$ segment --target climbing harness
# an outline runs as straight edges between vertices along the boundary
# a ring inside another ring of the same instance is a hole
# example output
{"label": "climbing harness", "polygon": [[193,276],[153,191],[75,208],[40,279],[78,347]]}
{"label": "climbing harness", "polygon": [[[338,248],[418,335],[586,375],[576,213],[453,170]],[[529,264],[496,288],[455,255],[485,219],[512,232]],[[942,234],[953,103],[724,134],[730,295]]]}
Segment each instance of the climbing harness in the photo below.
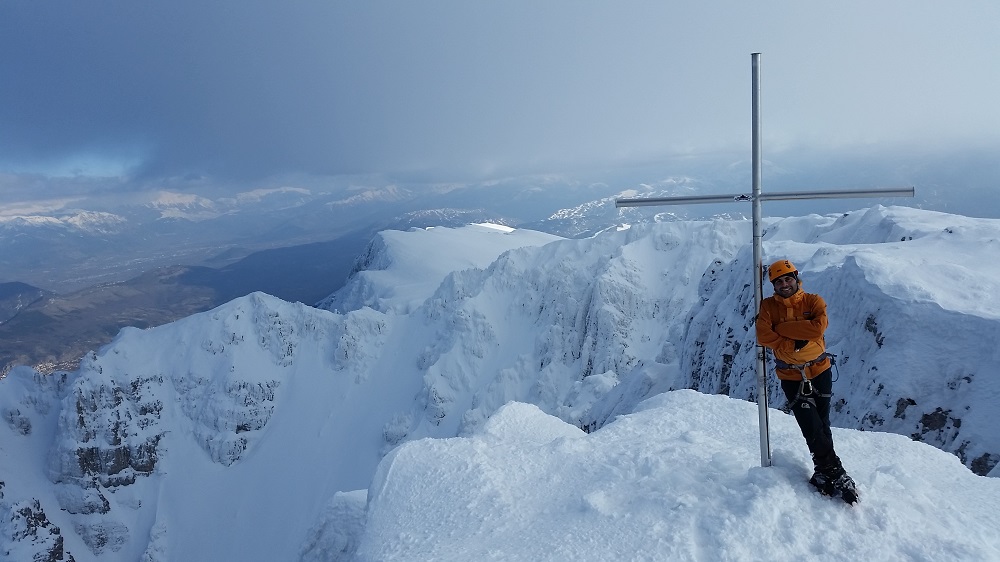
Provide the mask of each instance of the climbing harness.
{"label": "climbing harness", "polygon": [[825,352],[818,357],[806,363],[793,365],[785,363],[779,359],[775,358],[776,367],[782,369],[794,369],[799,371],[802,379],[795,399],[786,404],[783,410],[787,413],[798,407],[808,408],[809,407],[816,408],[816,398],[831,398],[832,394],[819,393],[815,388],[812,382],[806,375],[806,371],[807,367],[820,362],[827,358],[831,359],[831,365],[836,365],[836,354]]}

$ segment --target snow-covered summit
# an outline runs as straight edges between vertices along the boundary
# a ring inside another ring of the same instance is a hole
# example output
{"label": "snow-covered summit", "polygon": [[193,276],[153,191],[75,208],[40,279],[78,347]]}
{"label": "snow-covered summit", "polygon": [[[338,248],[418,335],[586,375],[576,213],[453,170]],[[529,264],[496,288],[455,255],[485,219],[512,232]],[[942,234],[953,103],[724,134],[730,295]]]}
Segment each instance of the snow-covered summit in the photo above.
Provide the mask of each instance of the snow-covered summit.
{"label": "snow-covered summit", "polygon": [[180,219],[196,222],[217,218],[226,214],[250,212],[256,208],[265,209],[272,212],[287,208],[302,205],[308,201],[313,194],[307,189],[286,186],[277,188],[257,189],[238,193],[232,196],[213,199],[189,193],[180,193],[162,190],[153,194],[146,206],[158,212],[161,219]]}
{"label": "snow-covered summit", "polygon": [[553,235],[484,223],[455,228],[437,227],[411,230],[407,232],[388,230],[378,233],[357,260],[350,277],[344,287],[317,305],[320,308],[344,313],[367,306],[382,312],[408,313],[429,297],[449,273],[469,268],[485,268],[504,251],[525,246],[538,246],[561,238]]}
{"label": "snow-covered summit", "polygon": [[397,201],[409,199],[414,196],[411,190],[397,185],[390,185],[382,188],[374,188],[370,189],[366,188],[358,189],[348,197],[329,202],[327,205],[334,206],[365,204]]}
{"label": "snow-covered summit", "polygon": [[24,229],[45,228],[65,230],[73,232],[80,232],[95,235],[100,235],[120,232],[128,221],[123,217],[114,213],[104,212],[79,210],[57,216],[41,215],[8,215],[0,216],[0,229]]}
{"label": "snow-covered summit", "polygon": [[[382,462],[367,494],[337,497],[329,508],[328,536],[317,535],[305,560],[342,560],[335,545],[356,547],[356,560],[530,560],[534,561],[599,560],[992,560],[1000,556],[1000,537],[995,533],[996,509],[1000,504],[1000,480],[975,476],[962,468],[954,457],[897,435],[834,429],[834,435],[863,492],[863,503],[853,508],[812,492],[807,484],[809,460],[792,416],[773,415],[772,436],[781,446],[768,469],[756,464],[756,407],[746,402],[682,390],[651,397],[634,412],[589,435],[529,404],[511,403],[501,407],[481,430],[459,439],[417,441],[399,447]],[[360,511],[367,523],[354,536],[332,532],[349,528]]]}
{"label": "snow-covered summit", "polygon": [[205,220],[217,217],[223,212],[213,200],[193,194],[179,193],[168,191],[159,191],[152,195],[146,206],[158,212],[161,219],[181,219],[193,221]]}
{"label": "snow-covered summit", "polygon": [[299,202],[300,200],[313,194],[310,190],[303,188],[287,186],[275,188],[263,188],[237,193],[232,198],[224,197],[219,200],[230,205],[239,205],[256,204],[271,198],[282,198],[289,201]]}
{"label": "snow-covered summit", "polygon": [[[913,557],[996,558],[996,539],[969,515],[997,511],[996,479],[1000,449],[993,413],[1000,385],[993,373],[1000,323],[982,294],[1000,290],[996,268],[1000,222],[894,207],[876,207],[846,214],[768,219],[764,258],[788,257],[799,267],[807,289],[824,295],[831,314],[828,346],[839,355],[834,417],[839,449],[865,495],[858,511],[815,497],[805,488],[806,451],[790,420],[773,411],[776,467],[759,470],[754,405],[738,400],[754,398],[750,223],[730,220],[675,221],[613,229],[579,241],[479,226],[386,233],[351,283],[373,288],[335,313],[254,293],[207,312],[149,330],[127,329],[71,372],[46,377],[19,367],[0,383],[0,555],[70,552],[76,560],[370,560],[404,560],[428,556],[515,559],[534,551],[501,546],[530,522],[553,560],[562,552],[582,559],[627,558],[637,552],[707,552],[711,558],[753,559],[759,551],[789,559],[822,546],[832,559],[846,554],[850,543],[782,533],[804,517],[843,532],[862,521],[858,550],[876,558],[904,544]],[[422,511],[428,520],[412,524],[414,502],[425,490],[439,497]],[[750,549],[734,537],[770,529]],[[940,271],[959,271],[971,272],[950,287]],[[461,542],[464,530],[481,539],[481,547]],[[718,539],[716,529],[732,531],[733,541]],[[680,388],[733,397],[701,397]],[[880,528],[886,545],[873,544]]]}

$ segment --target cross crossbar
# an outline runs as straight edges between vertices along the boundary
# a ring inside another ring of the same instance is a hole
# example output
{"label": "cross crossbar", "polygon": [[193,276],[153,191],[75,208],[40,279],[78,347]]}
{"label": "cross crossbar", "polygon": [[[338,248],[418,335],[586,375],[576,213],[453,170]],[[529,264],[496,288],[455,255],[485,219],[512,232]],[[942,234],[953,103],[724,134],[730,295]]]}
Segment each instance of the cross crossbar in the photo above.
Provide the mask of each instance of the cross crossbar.
{"label": "cross crossbar", "polygon": [[[904,187],[869,190],[798,191],[794,192],[780,192],[761,194],[757,198],[762,201],[817,199],[879,197],[913,197],[915,192],[914,187]],[[616,207],[631,207],[694,204],[709,203],[753,202],[753,194],[731,194],[727,195],[687,196],[644,198],[620,198],[615,201]]]}

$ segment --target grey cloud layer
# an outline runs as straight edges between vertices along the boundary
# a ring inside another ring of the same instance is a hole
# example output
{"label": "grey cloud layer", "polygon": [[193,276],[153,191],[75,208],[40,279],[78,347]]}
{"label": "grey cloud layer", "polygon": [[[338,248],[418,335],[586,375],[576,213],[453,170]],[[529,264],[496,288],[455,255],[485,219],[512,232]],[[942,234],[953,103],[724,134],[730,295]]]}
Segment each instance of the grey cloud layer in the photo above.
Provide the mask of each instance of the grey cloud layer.
{"label": "grey cloud layer", "polygon": [[996,138],[1000,117],[994,100],[1000,98],[994,58],[1000,47],[995,27],[1000,11],[992,2],[972,1],[953,8],[926,1],[850,2],[835,9],[785,2],[755,8],[736,1],[701,7],[675,7],[663,2],[594,3],[586,2],[272,2],[38,2],[0,3],[0,170],[44,169],[69,159],[91,159],[136,166],[135,173],[149,177],[196,175],[249,178],[285,173],[337,174],[404,171],[475,174],[574,166],[580,162],[630,160],[664,153],[732,148],[748,141],[750,51],[764,51],[766,137],[775,147],[809,143],[877,142],[882,140]]}

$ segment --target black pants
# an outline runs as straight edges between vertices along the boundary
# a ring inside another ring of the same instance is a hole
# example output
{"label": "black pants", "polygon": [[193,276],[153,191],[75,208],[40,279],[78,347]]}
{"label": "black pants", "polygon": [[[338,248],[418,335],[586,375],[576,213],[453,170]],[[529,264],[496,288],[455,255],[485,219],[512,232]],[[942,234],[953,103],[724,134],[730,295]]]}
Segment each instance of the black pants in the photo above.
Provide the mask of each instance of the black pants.
{"label": "black pants", "polygon": [[806,442],[813,459],[814,465],[817,469],[827,469],[841,466],[841,461],[835,452],[830,425],[830,409],[832,389],[832,371],[828,369],[812,379],[813,393],[807,400],[799,396],[801,381],[789,380],[781,380],[781,386]]}

